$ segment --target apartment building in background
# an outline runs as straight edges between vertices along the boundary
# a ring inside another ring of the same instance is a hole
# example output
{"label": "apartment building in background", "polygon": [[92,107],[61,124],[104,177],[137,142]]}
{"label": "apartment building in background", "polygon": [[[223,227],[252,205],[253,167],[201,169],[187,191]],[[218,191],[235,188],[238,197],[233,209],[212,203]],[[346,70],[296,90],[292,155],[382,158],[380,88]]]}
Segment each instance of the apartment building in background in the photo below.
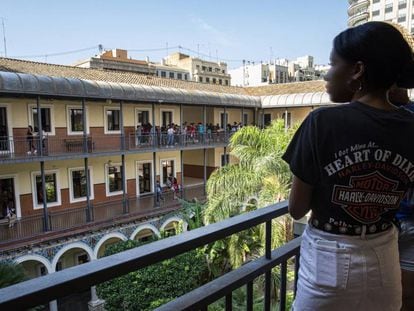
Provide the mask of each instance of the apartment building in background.
{"label": "apartment building in background", "polygon": [[413,1],[409,0],[348,0],[349,4],[348,13],[348,26],[351,27],[359,25],[369,21],[385,21],[400,25],[410,32],[412,35],[414,32],[414,20]]}
{"label": "apartment building in background", "polygon": [[242,66],[228,71],[232,78],[232,86],[260,86],[268,84],[276,84],[292,82],[309,81],[322,79],[327,70],[326,66],[315,68],[313,56],[306,55],[293,60],[281,59],[277,59],[268,63],[256,63],[248,61],[244,61]]}
{"label": "apartment building in background", "polygon": [[218,85],[229,86],[231,83],[231,77],[227,70],[227,64],[223,62],[216,62],[203,60],[197,57],[193,57],[179,52],[177,52],[167,56],[163,61],[162,65],[173,66],[184,69],[189,71],[190,75],[190,81],[198,82],[200,83]]}

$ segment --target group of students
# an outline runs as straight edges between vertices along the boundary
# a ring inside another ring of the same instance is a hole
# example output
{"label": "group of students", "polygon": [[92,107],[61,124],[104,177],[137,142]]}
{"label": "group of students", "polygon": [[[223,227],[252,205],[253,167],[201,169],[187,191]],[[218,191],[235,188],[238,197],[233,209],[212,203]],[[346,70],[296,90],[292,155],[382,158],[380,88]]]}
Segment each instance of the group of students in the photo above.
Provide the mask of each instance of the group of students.
{"label": "group of students", "polygon": [[[167,189],[171,191],[173,194],[174,200],[178,198],[178,195],[181,189],[180,185],[178,183],[177,178],[171,175],[167,178],[166,185]],[[157,181],[156,184],[156,201],[159,205],[160,201],[165,201],[163,189],[159,181]]]}
{"label": "group of students", "polygon": [[325,77],[326,89],[332,102],[344,104],[314,110],[308,116],[295,134],[283,157],[294,175],[289,200],[289,212],[296,220],[311,211],[309,222],[302,236],[297,292],[293,305],[293,311],[311,310],[315,311],[334,310],[371,311],[414,310],[414,241],[413,200],[414,172],[414,116],[411,105],[404,105],[408,100],[407,95],[399,102],[394,95],[402,89],[414,88],[414,64],[413,51],[398,29],[386,22],[370,22],[342,31],[334,39],[330,57],[331,67]]}
{"label": "group of students", "polygon": [[[204,124],[200,122],[198,123],[190,123],[184,122],[181,127],[177,124],[172,123],[166,126],[159,127],[159,126],[154,127],[149,123],[142,125],[137,125],[135,132],[135,143],[137,146],[143,144],[152,143],[154,134],[158,137],[160,145],[166,145],[167,147],[171,147],[180,142],[185,144],[198,142],[211,141],[214,139],[219,139],[217,135],[224,132],[224,129],[218,124],[214,125],[211,123]],[[240,129],[243,126],[241,122],[234,122],[233,125],[227,123],[226,129],[228,133],[233,133]],[[183,135],[180,139],[178,135]]]}

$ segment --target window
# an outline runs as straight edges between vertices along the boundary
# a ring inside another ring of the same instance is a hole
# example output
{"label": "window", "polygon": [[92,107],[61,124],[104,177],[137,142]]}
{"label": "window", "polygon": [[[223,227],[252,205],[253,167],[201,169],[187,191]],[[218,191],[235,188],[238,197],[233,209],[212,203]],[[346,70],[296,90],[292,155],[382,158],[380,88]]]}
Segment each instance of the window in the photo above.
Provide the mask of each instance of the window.
{"label": "window", "polygon": [[248,125],[248,115],[249,114],[245,113],[243,115],[243,125]]}
{"label": "window", "polygon": [[[45,133],[54,135],[54,128],[52,123],[53,115],[53,110],[52,106],[50,107],[42,107],[40,108],[41,120],[42,129]],[[30,124],[33,125],[34,132],[38,132],[38,118],[37,107],[33,105],[30,105],[29,108],[30,109],[29,120]]]}
{"label": "window", "polygon": [[177,73],[177,79],[182,80],[182,73]]}
{"label": "window", "polygon": [[222,79],[219,79],[219,84],[222,85]]}
{"label": "window", "polygon": [[404,9],[408,6],[407,5],[406,1],[399,1],[398,8],[398,9],[402,10],[400,9]]}
{"label": "window", "polygon": [[222,73],[225,74],[225,70],[222,70]]}
{"label": "window", "polygon": [[264,117],[264,126],[266,126],[270,125],[271,121],[271,114],[269,114],[265,113],[263,117]]}
{"label": "window", "polygon": [[225,85],[228,86],[229,85],[229,81],[227,80],[225,80]]}
{"label": "window", "polygon": [[406,15],[403,15],[399,17],[398,18],[397,22],[399,23],[407,21],[406,20]]}
{"label": "window", "polygon": [[162,118],[161,122],[162,126],[169,126],[172,122],[173,124],[173,112],[171,111],[162,111]]}
{"label": "window", "polygon": [[216,78],[213,78],[213,84],[216,84]]}
{"label": "window", "polygon": [[184,80],[188,80],[188,77],[186,73],[184,76]]}
{"label": "window", "polygon": [[202,70],[205,71],[206,70],[206,66],[202,66]]}
{"label": "window", "polygon": [[282,118],[283,118],[285,123],[285,127],[290,128],[291,126],[291,113],[289,112],[287,112],[287,116],[286,118],[286,113],[284,113],[282,114]]}
{"label": "window", "polygon": [[212,72],[212,67],[208,67],[208,71],[211,72]]}
{"label": "window", "polygon": [[206,83],[210,83],[210,78],[208,77],[206,77]]}
{"label": "window", "polygon": [[175,163],[174,159],[163,159],[165,160],[161,160],[161,180],[162,186],[165,186],[167,184],[167,180],[169,176],[174,176],[175,178]]}
{"label": "window", "polygon": [[381,1],[379,0],[373,0],[373,3],[379,3]]}
{"label": "window", "polygon": [[203,83],[201,82],[203,82],[203,78],[201,77],[199,77],[199,82]]}
{"label": "window", "polygon": [[380,11],[378,10],[374,11],[372,13],[373,18],[375,16],[378,16],[380,13]]}
{"label": "window", "polygon": [[161,77],[165,78],[166,76],[166,72],[165,71],[161,71]]}
{"label": "window", "polygon": [[[76,106],[68,106],[67,109],[67,114],[68,134],[79,134],[77,135],[83,134],[84,127],[83,126],[83,111],[82,107]],[[88,123],[86,121],[87,133],[89,133]]]}
{"label": "window", "polygon": [[[86,194],[87,190],[86,188],[87,184],[85,171],[84,168],[69,168],[69,175],[70,197],[70,202],[73,203],[73,202],[86,201]],[[90,199],[94,199],[93,186],[91,168],[88,168],[90,182],[89,187],[89,191]]]}
{"label": "window", "polygon": [[109,196],[122,194],[123,190],[122,177],[122,165],[118,163],[119,164],[112,164],[108,165],[108,164],[105,165],[106,177],[106,195]]}
{"label": "window", "polygon": [[391,4],[387,4],[385,7],[385,13],[387,13],[392,12],[393,8],[393,5]]}
{"label": "window", "polygon": [[149,112],[148,110],[136,110],[137,122],[136,126],[137,125],[142,125],[150,123],[150,119]]}
{"label": "window", "polygon": [[120,110],[117,108],[105,108],[105,114],[106,120],[105,127],[106,125],[105,132],[105,133],[114,132],[120,132]]}
{"label": "window", "polygon": [[[60,188],[58,176],[58,171],[45,171],[45,180],[46,198],[47,206],[49,207],[61,205],[60,192]],[[43,197],[42,180],[40,172],[32,172],[33,196],[34,209],[43,208]]]}
{"label": "window", "polygon": [[222,167],[226,165],[227,164],[229,164],[229,155],[228,153],[226,154],[221,154],[221,165]]}
{"label": "window", "polygon": [[174,75],[175,77],[174,72],[169,72],[169,78],[170,78],[174,79]]}

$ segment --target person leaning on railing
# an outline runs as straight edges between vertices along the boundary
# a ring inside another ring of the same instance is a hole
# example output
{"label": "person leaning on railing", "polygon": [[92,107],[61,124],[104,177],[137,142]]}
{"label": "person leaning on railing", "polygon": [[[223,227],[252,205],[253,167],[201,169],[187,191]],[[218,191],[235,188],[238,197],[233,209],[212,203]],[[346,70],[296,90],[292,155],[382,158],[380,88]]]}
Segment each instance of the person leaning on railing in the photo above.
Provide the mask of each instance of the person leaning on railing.
{"label": "person leaning on railing", "polygon": [[390,24],[382,22],[369,22],[359,26],[347,29],[336,36],[333,41],[333,48],[330,56],[331,68],[324,78],[326,82],[326,89],[332,102],[347,104],[317,109],[310,113],[296,133],[282,159],[287,161],[294,176],[289,200],[289,212],[297,220],[311,210],[311,216],[302,237],[297,295],[293,304],[293,310],[353,310],[380,310],[395,311],[400,310],[402,301],[401,278],[397,241],[398,233],[392,221],[406,192],[414,183],[414,149],[406,141],[414,141],[414,115],[403,108],[397,108],[388,101],[387,92],[393,84],[403,87],[414,88],[414,62],[411,49],[399,31]]}
{"label": "person leaning on railing", "polygon": [[[402,300],[403,306],[401,310],[403,311],[414,310],[414,227],[414,187],[411,187],[407,192],[403,200],[401,201],[400,208],[396,216],[399,223],[399,252],[402,280],[402,292],[403,290]],[[413,112],[414,114],[414,103],[409,100],[407,89],[393,86],[388,93],[388,98],[390,102],[399,107],[401,106]],[[400,136],[404,137],[405,133],[400,133]],[[411,144],[411,141],[407,141],[406,144]]]}

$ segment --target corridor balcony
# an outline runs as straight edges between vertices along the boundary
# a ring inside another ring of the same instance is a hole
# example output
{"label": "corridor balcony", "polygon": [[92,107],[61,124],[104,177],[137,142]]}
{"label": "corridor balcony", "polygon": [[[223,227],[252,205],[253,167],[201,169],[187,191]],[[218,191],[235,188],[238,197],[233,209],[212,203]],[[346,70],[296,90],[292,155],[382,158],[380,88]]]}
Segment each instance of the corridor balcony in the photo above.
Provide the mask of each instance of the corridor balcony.
{"label": "corridor balcony", "polygon": [[[300,238],[293,239],[277,249],[271,250],[272,220],[287,213],[287,201],[236,216],[217,223],[189,231],[135,248],[87,263],[1,289],[0,294],[0,308],[6,310],[16,309],[20,310],[32,307],[79,292],[85,291],[98,284],[179,255],[186,252],[216,241],[223,239],[231,235],[264,223],[266,238],[264,248],[266,253],[263,257],[247,262],[239,268],[227,273],[160,307],[156,310],[207,310],[209,305],[224,297],[226,310],[232,310],[232,294],[237,288],[245,287],[246,293],[246,310],[253,310],[253,282],[259,277],[264,275],[264,310],[272,310],[276,306],[271,302],[272,286],[271,272],[275,267],[280,266],[279,299],[277,303],[282,311],[286,310],[287,304],[287,291],[295,292],[298,266]],[[288,271],[294,271],[295,279],[292,283],[288,281]]]}
{"label": "corridor balcony", "polygon": [[18,162],[37,161],[41,158],[47,160],[65,159],[74,157],[94,156],[98,156],[108,154],[115,154],[120,152],[131,153],[137,153],[159,151],[169,148],[181,150],[186,149],[209,148],[228,145],[227,144],[232,133],[223,131],[212,133],[175,134],[171,137],[164,133],[158,134],[136,135],[132,133],[124,136],[120,135],[93,135],[85,137],[81,136],[70,136],[66,137],[50,136],[45,136],[42,140],[42,144],[37,136],[33,138],[33,142],[31,147],[25,137],[0,137],[0,163],[9,163]]}
{"label": "corridor balcony", "polygon": [[[181,206],[178,200],[174,199],[174,194],[167,190],[164,196],[164,200],[157,203],[153,194],[141,197],[128,197],[124,200],[120,199],[113,200],[103,203],[93,204],[93,200],[89,211],[84,202],[80,207],[70,209],[63,211],[48,211],[48,229],[45,228],[45,221],[43,211],[39,211],[36,215],[24,216],[10,224],[6,219],[0,220],[0,250],[3,251],[12,247],[16,248],[19,244],[23,244],[28,241],[45,240],[58,238],[84,232],[93,229],[97,230],[109,225],[120,224],[128,222],[156,217],[172,212],[180,208]],[[188,185],[180,192],[180,197],[189,200],[196,198],[203,201],[204,195],[204,184],[199,185]]]}

